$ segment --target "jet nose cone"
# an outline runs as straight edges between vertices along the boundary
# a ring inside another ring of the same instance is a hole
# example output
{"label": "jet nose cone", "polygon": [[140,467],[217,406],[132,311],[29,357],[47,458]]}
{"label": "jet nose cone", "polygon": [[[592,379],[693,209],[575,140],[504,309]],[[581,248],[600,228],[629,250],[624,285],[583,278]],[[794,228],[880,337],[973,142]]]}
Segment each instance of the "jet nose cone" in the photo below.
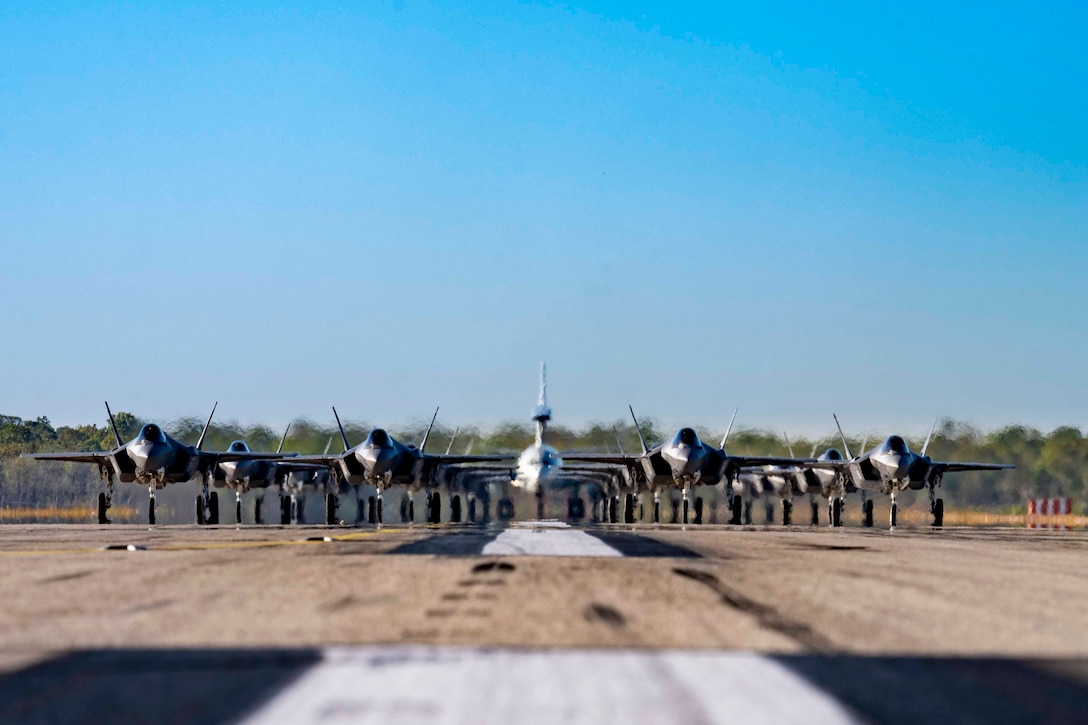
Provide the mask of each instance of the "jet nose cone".
{"label": "jet nose cone", "polygon": [[701,464],[703,456],[702,450],[690,446],[683,445],[673,447],[663,452],[664,456],[675,473],[693,473],[697,471]]}

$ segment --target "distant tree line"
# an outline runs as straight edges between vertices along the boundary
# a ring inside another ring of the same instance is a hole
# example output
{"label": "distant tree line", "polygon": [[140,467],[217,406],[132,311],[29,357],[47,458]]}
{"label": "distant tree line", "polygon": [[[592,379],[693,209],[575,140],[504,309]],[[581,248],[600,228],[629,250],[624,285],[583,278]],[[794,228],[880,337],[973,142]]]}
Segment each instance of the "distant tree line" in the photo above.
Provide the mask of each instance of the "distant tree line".
{"label": "distant tree line", "polygon": [[[1015,425],[987,432],[950,420],[943,420],[928,451],[935,459],[1014,463],[1018,468],[1010,472],[949,474],[941,494],[951,505],[992,508],[1022,507],[1028,497],[1071,496],[1082,506],[1087,497],[1088,439],[1075,427],[1060,427],[1048,433],[1029,427]],[[99,488],[96,468],[88,465],[42,463],[17,459],[22,452],[108,451],[117,444],[110,424],[54,427],[45,416],[30,420],[0,415],[0,504],[21,506],[87,504]],[[591,423],[580,430],[556,425],[549,428],[549,443],[561,451],[638,453],[641,446],[633,424],[620,420],[613,423]],[[535,434],[529,424],[505,423],[489,430],[469,426],[456,430],[453,452],[515,453],[531,443]],[[248,426],[228,421],[213,422],[204,448],[223,451],[235,439],[245,440],[253,450],[275,451],[283,433],[261,424]],[[293,421],[283,450],[307,453],[343,450],[343,442],[336,425],[323,425],[304,419]],[[743,429],[733,431],[727,446],[731,454],[789,455],[790,448],[784,438],[766,431]],[[164,425],[168,433],[183,443],[196,443],[204,420],[183,418]],[[836,435],[815,440],[800,438],[792,441],[792,452],[800,458],[830,447],[843,448]],[[144,421],[131,413],[120,412],[115,415],[123,441],[135,437]],[[400,440],[418,445],[426,429],[426,422],[415,422],[389,431]],[[454,436],[455,430],[437,425],[427,444],[430,452],[444,452]],[[651,418],[639,422],[650,446],[672,435]],[[345,431],[350,445],[361,443],[371,428],[364,421],[345,422]],[[700,437],[717,444],[723,432],[699,428]],[[854,454],[860,451],[863,439],[849,440]],[[909,444],[917,451],[923,441],[910,439]],[[869,447],[879,442],[870,436]]]}

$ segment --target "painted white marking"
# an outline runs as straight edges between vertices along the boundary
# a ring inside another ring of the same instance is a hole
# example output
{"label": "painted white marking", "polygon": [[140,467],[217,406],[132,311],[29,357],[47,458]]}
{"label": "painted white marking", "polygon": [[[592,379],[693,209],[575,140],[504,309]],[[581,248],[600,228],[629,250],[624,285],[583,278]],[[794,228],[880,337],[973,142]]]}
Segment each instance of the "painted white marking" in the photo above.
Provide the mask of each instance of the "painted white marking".
{"label": "painted white marking", "polygon": [[583,531],[564,527],[542,526],[508,528],[483,547],[481,554],[496,556],[565,556],[596,557],[617,557],[622,556],[621,552]]}
{"label": "painted white marking", "polygon": [[323,660],[243,722],[251,725],[357,723],[562,723],[566,725],[602,722],[649,723],[702,723],[737,722],[753,724],[802,723],[808,725],[858,722],[843,705],[781,664],[755,653],[660,651],[590,651],[570,650],[520,651],[414,647],[330,649]]}

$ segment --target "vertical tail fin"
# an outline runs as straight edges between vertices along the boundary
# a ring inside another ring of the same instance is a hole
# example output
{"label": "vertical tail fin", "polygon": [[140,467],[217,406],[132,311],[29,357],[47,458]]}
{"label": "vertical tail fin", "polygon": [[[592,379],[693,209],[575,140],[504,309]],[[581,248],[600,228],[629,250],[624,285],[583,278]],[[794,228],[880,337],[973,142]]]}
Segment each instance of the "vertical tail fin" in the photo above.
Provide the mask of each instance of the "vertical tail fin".
{"label": "vertical tail fin", "polygon": [[848,460],[854,460],[850,450],[849,446],[844,435],[840,424],[837,418],[837,415],[833,413],[833,417],[835,421],[839,434],[844,446],[844,452]]}
{"label": "vertical tail fin", "polygon": [[289,431],[291,427],[291,423],[288,423],[282,436],[276,451],[276,453],[281,453],[281,452]]}
{"label": "vertical tail fin", "polygon": [[540,446],[544,445],[544,441],[547,425],[550,421],[552,413],[547,404],[547,395],[546,364],[541,361],[540,372],[540,384],[539,389],[538,402],[533,411],[533,419],[535,423],[535,437],[536,445]]}
{"label": "vertical tail fin", "polygon": [[939,415],[934,421],[929,432],[920,452],[920,456],[926,456],[926,452],[930,443],[937,424],[939,419]]}
{"label": "vertical tail fin", "polygon": [[330,450],[333,439],[333,436],[330,436],[328,440],[324,450],[323,455],[328,455],[329,450]]}
{"label": "vertical tail fin", "polygon": [[425,447],[427,443],[430,434],[432,430],[439,411],[439,407],[436,407],[436,410],[419,446],[419,449],[421,453],[425,451]]}
{"label": "vertical tail fin", "polygon": [[217,401],[216,401],[203,429],[196,445],[196,449],[201,449],[210,425],[213,416],[217,406]]}
{"label": "vertical tail fin", "polygon": [[739,405],[735,409],[732,417],[725,433],[719,445],[719,449],[724,450],[727,441],[739,410]]}
{"label": "vertical tail fin", "polygon": [[446,450],[446,456],[450,455],[455,441],[459,432],[459,427],[457,427],[451,437]]}
{"label": "vertical tail fin", "polygon": [[110,421],[117,443],[118,449],[124,445],[116,423],[107,401],[106,400],[105,404]]}
{"label": "vertical tail fin", "polygon": [[350,448],[347,437],[337,412],[334,406],[332,408],[342,439],[344,447],[344,451],[347,452]]}
{"label": "vertical tail fin", "polygon": [[783,432],[785,442],[786,442],[788,452],[791,459],[796,457],[793,450],[792,445],[789,438],[787,433]]}
{"label": "vertical tail fin", "polygon": [[639,437],[642,453],[645,454],[649,452],[647,445],[642,433],[636,416],[633,411],[633,407],[629,404],[629,409],[638,437]]}
{"label": "vertical tail fin", "polygon": [[620,436],[617,428],[613,425],[612,427],[621,456],[626,456]]}

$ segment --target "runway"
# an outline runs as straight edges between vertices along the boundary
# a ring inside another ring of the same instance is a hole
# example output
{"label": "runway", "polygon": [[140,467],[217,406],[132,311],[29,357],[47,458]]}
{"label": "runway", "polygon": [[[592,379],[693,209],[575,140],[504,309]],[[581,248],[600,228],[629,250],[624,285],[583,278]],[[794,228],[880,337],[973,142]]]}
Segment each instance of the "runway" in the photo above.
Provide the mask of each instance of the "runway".
{"label": "runway", "polygon": [[488,722],[590,722],[620,717],[637,722],[904,722],[924,717],[956,722],[1017,722],[1088,717],[1088,579],[1083,575],[1088,533],[1007,529],[842,529],[762,527],[622,526],[568,527],[553,521],[511,526],[275,527],[0,526],[0,722],[77,722],[91,714],[120,721],[301,722],[393,721]]}

